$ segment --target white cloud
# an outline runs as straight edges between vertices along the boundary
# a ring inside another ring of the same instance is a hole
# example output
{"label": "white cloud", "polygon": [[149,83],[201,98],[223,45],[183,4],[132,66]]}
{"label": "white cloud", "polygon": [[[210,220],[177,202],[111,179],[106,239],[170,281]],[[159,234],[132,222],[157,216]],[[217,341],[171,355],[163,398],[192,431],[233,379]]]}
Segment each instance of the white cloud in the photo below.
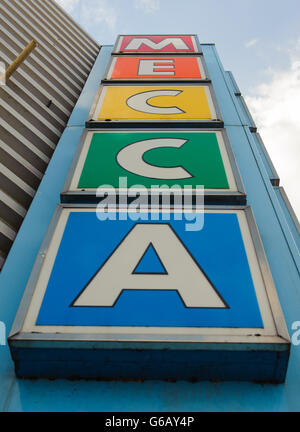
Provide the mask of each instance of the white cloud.
{"label": "white cloud", "polygon": [[110,4],[109,0],[56,0],[59,5],[65,9],[68,13],[72,13],[72,16],[74,16],[76,21],[76,16],[80,17],[80,24],[85,27],[89,31],[94,25],[105,24],[111,30],[115,30],[116,20],[116,10]]}
{"label": "white cloud", "polygon": [[296,47],[292,54],[289,67],[285,70],[276,71],[269,70],[270,80],[258,86],[254,91],[254,95],[246,97],[247,103],[257,125],[265,145],[281,180],[281,184],[285,189],[296,214],[300,217],[300,196],[299,192],[300,174],[300,53]]}
{"label": "white cloud", "polygon": [[160,8],[160,0],[135,0],[135,8],[142,10],[145,13],[152,13],[158,11]]}
{"label": "white cloud", "polygon": [[253,46],[257,44],[258,40],[259,39],[253,39],[251,40],[246,43],[245,42],[245,47],[248,48]]}
{"label": "white cloud", "polygon": [[[82,22],[87,29],[91,25],[104,23],[108,26],[110,30],[114,30],[116,23],[116,17],[117,17],[115,8],[112,7],[107,0],[88,0],[83,0],[80,14],[81,16]],[[88,8],[84,3],[88,1]]]}
{"label": "white cloud", "polygon": [[66,12],[70,13],[77,7],[80,1],[81,0],[56,0],[57,3],[66,10]]}

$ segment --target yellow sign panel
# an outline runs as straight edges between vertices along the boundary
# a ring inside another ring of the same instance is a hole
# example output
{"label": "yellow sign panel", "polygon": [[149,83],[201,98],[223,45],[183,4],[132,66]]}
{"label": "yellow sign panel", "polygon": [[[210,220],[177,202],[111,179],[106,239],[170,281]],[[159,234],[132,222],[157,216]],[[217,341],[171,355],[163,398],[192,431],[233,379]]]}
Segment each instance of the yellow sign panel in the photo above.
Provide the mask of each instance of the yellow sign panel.
{"label": "yellow sign panel", "polygon": [[208,85],[170,86],[130,86],[103,86],[94,117],[95,120],[120,119],[139,119],[144,120],[157,119],[161,120],[166,119],[189,119],[212,120],[216,118],[216,113],[213,104],[209,87]]}

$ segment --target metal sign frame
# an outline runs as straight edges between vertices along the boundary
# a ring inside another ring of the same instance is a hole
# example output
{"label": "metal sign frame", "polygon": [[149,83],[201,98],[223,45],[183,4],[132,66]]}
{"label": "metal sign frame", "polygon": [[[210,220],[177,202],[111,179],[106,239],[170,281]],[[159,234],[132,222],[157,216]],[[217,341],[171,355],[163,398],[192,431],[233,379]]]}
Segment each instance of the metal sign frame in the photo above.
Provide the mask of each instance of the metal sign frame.
{"label": "metal sign frame", "polygon": [[[251,208],[247,206],[206,206],[204,212],[237,213],[249,265],[254,283],[257,298],[265,328],[243,329],[239,328],[235,329],[218,328],[219,336],[214,329],[210,328],[187,329],[176,335],[178,328],[144,328],[140,331],[128,333],[128,328],[118,327],[116,332],[107,333],[107,329],[97,326],[93,329],[82,327],[65,328],[68,326],[48,326],[54,329],[51,329],[46,326],[35,326],[35,321],[53,266],[70,212],[95,212],[97,207],[90,205],[83,206],[77,205],[58,205],[36,260],[10,334],[9,339],[10,345],[17,346],[19,341],[34,343],[38,346],[43,345],[42,341],[74,341],[78,338],[92,342],[98,341],[101,345],[107,343],[119,344],[123,341],[134,344],[138,342],[143,345],[149,338],[155,342],[162,341],[171,345],[175,342],[197,343],[199,348],[205,343],[220,344],[223,338],[224,348],[236,343],[258,343],[257,350],[269,349],[272,344],[285,346],[286,349],[289,344],[289,338],[273,281]],[[264,297],[269,305],[261,305]],[[116,211],[123,212],[127,210],[120,209]],[[81,340],[78,340],[77,344],[79,348]],[[35,306],[31,306],[33,302],[37,302]],[[161,213],[165,210],[157,210]]]}
{"label": "metal sign frame", "polygon": [[[134,327],[115,327],[113,332],[111,327],[34,326],[35,322],[52,269],[68,217],[68,212],[85,210],[82,206],[70,206],[64,205],[57,208],[37,257],[8,339],[9,346],[16,365],[16,374],[21,377],[97,378],[138,379],[196,379],[249,380],[280,382],[284,381],[287,368],[290,348],[290,340],[261,240],[250,207],[209,206],[205,208],[205,212],[216,211],[235,212],[238,216],[250,270],[254,283],[257,299],[264,327],[249,329],[232,328]],[[95,206],[85,206],[86,211],[95,211]]]}
{"label": "metal sign frame", "polygon": [[[178,35],[166,34],[134,34],[126,35],[120,34],[117,38],[113,49],[112,54],[125,55],[135,55],[139,54],[146,55],[153,55],[154,53],[160,55],[170,54],[183,55],[193,55],[197,54],[202,53],[201,47],[198,38],[199,37],[195,34],[182,34]],[[150,36],[190,36],[192,40],[193,46],[195,51],[193,52],[169,52],[167,51],[159,53],[151,52],[120,52],[120,47],[122,42],[122,38],[125,36],[141,36],[145,37]]]}
{"label": "metal sign frame", "polygon": [[[109,128],[122,127],[137,128],[158,127],[171,128],[194,127],[199,128],[203,127],[214,128],[222,128],[224,124],[213,88],[212,84],[206,82],[200,83],[188,84],[186,82],[178,84],[182,87],[186,86],[190,87],[190,85],[204,87],[207,100],[212,118],[210,119],[181,119],[177,118],[171,119],[170,118],[166,119],[162,118],[158,119],[110,119],[100,120],[97,118],[104,100],[106,92],[108,87],[126,86],[135,87],[143,87],[143,83],[132,84],[134,83],[114,84],[102,84],[100,85],[94,100],[86,122],[86,128]],[[163,83],[163,87],[172,87],[176,86],[176,83]],[[159,86],[157,82],[151,87]]]}
{"label": "metal sign frame", "polygon": [[[140,77],[132,78],[112,78],[112,73],[114,69],[116,62],[118,58],[135,58],[156,57],[156,53],[150,56],[140,54],[126,56],[118,54],[112,55],[110,59],[103,78],[101,82],[110,84],[117,83],[141,83],[146,84],[157,83],[155,84],[170,82],[174,83],[179,82],[187,82],[192,83],[205,82],[210,83],[211,81],[209,77],[208,71],[203,54],[200,53],[191,57],[195,58],[196,58],[198,63],[200,72],[201,74],[201,78],[193,78],[175,77],[169,76],[164,78],[160,77],[158,78],[154,76],[150,78],[138,78]],[[169,55],[165,55],[159,54],[157,56],[160,60],[166,57],[178,57],[183,58],[187,57],[190,58],[191,56],[188,54],[185,56],[180,56],[177,54]]]}
{"label": "metal sign frame", "polygon": [[[246,194],[243,184],[227,134],[225,129],[192,130],[184,129],[166,129],[162,130],[154,129],[143,131],[146,133],[157,133],[168,134],[168,132],[209,133],[215,133],[217,138],[227,179],[230,187],[228,190],[222,189],[204,189],[204,204],[239,204],[243,205],[246,204]],[[126,129],[117,129],[111,130],[102,129],[100,130],[85,130],[82,135],[77,148],[67,177],[61,195],[61,203],[88,204],[97,204],[102,198],[96,196],[96,188],[83,189],[76,187],[85,162],[91,141],[94,133],[105,133],[109,132],[124,133],[137,133],[141,132],[140,130]],[[127,193],[127,189],[123,190],[117,189],[117,197]],[[127,197],[128,203],[137,197]],[[161,187],[157,193],[164,192]],[[137,188],[136,193],[141,193]],[[192,188],[191,195],[195,192]]]}

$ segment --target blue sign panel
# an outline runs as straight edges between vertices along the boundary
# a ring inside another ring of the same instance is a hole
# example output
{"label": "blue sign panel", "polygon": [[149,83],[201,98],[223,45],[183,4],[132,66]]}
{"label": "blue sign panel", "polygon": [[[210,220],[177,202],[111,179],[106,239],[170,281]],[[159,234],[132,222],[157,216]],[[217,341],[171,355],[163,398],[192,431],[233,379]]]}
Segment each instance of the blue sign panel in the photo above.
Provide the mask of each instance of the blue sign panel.
{"label": "blue sign panel", "polygon": [[[162,214],[157,215],[157,220],[152,221],[150,215],[144,221],[116,220],[118,215],[111,213],[110,220],[99,221],[95,212],[76,211],[70,213],[61,241],[36,324],[42,326],[109,326],[208,327],[259,328],[263,326],[237,214],[233,213],[219,212],[205,214],[203,229],[196,231],[186,231],[186,220],[176,220],[176,214],[171,213],[169,221],[163,220]],[[106,290],[111,291],[115,290],[115,295],[107,300]],[[106,272],[112,271],[106,278]]]}
{"label": "blue sign panel", "polygon": [[201,210],[141,211],[107,208],[59,207],[40,251],[9,338],[10,347],[18,376],[27,377],[138,379],[195,379],[250,380],[283,382],[286,372],[290,345],[276,294],[250,208],[246,207],[207,208]]}

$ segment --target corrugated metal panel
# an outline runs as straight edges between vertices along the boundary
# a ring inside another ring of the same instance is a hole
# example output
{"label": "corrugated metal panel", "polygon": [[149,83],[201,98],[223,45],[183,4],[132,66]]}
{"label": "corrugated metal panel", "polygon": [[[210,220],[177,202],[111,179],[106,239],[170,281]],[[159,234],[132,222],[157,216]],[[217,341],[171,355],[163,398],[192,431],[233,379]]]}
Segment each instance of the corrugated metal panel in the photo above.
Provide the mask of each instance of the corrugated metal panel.
{"label": "corrugated metal panel", "polygon": [[0,86],[0,268],[2,268],[6,257],[51,157],[98,54],[101,47],[82,29],[52,0],[0,0],[0,59],[7,67],[33,38],[39,45],[13,74],[5,86]]}

